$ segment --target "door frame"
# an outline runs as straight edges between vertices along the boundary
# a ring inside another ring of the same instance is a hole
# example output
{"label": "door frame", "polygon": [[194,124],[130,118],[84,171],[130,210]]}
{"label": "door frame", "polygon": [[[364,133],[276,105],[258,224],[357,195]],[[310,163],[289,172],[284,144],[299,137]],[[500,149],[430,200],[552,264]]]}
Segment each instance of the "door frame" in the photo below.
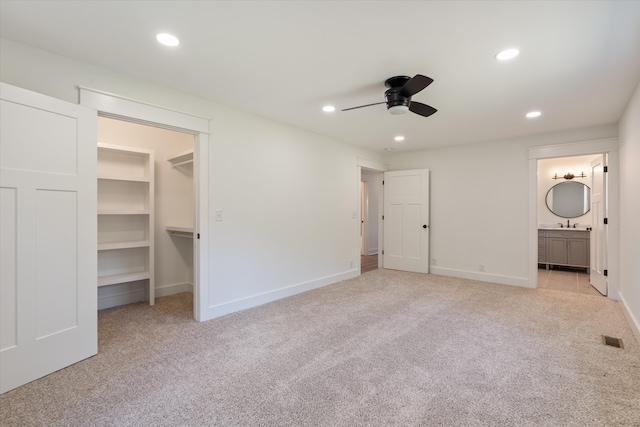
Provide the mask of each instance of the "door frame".
{"label": "door frame", "polygon": [[366,234],[368,222],[368,206],[367,195],[368,189],[365,181],[360,181],[360,219],[361,251],[361,255],[368,255],[366,248],[367,248],[367,239]]}
{"label": "door frame", "polygon": [[[362,169],[370,170],[381,174],[388,171],[388,166],[385,164],[357,157],[357,180],[356,184],[357,192],[357,197],[356,201],[357,211],[356,218],[361,218],[361,200],[362,196],[361,191],[361,185]],[[378,220],[378,268],[384,268],[381,252],[383,247],[384,240],[383,231],[383,222]],[[361,225],[358,220],[356,229],[356,237],[354,241],[357,248],[356,264],[357,270],[361,272],[361,259],[360,254],[361,250],[360,243],[360,229]],[[382,212],[383,200],[383,188],[381,185],[379,197],[379,212]]]}
{"label": "door frame", "polygon": [[619,165],[618,138],[612,138],[583,141],[571,143],[528,148],[529,176],[529,234],[529,288],[536,288],[538,281],[538,253],[537,182],[538,178],[537,165],[539,159],[577,156],[595,154],[606,154],[608,158],[608,203],[607,215],[609,219],[607,227],[608,291],[608,298],[618,300],[619,276]]}
{"label": "door frame", "polygon": [[194,135],[194,254],[193,258],[194,266],[193,288],[194,302],[194,319],[198,321],[206,321],[206,306],[208,299],[208,286],[202,286],[208,283],[208,250],[209,246],[208,231],[208,178],[209,172],[208,151],[209,129],[210,119],[125,97],[96,89],[78,85],[79,95],[79,104],[96,110],[99,116],[161,128]]}

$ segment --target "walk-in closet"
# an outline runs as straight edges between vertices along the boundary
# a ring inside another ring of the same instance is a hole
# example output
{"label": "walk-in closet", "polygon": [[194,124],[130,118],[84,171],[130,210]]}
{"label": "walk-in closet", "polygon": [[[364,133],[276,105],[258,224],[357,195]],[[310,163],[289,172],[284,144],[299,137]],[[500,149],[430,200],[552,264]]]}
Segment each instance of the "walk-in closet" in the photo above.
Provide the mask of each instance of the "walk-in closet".
{"label": "walk-in closet", "polygon": [[193,292],[194,274],[194,137],[190,134],[103,117],[98,117],[97,177],[98,279],[98,308],[102,309],[142,301],[153,305],[155,298],[183,292]]}

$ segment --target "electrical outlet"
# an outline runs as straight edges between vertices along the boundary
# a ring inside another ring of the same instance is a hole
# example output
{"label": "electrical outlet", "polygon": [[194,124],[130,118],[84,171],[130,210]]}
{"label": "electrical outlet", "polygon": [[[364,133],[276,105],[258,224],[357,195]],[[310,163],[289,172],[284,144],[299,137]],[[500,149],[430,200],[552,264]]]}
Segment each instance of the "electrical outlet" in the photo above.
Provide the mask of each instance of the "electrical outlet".
{"label": "electrical outlet", "polygon": [[432,265],[437,265],[437,260],[436,258],[432,258]]}
{"label": "electrical outlet", "polygon": [[480,264],[479,266],[479,270],[480,272],[484,272],[485,270],[485,266],[484,264]]}
{"label": "electrical outlet", "polygon": [[349,263],[349,268],[353,268],[353,262],[352,259]]}

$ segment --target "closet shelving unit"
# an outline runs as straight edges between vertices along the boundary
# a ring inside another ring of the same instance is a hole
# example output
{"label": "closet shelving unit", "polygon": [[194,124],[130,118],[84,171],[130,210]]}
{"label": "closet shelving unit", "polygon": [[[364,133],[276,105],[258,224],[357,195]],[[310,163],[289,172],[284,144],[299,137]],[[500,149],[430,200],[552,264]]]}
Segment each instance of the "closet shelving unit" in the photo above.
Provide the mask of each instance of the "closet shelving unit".
{"label": "closet shelving unit", "polygon": [[[194,150],[195,149],[191,148],[168,157],[167,160],[170,164],[172,168],[193,163],[194,159]],[[171,236],[180,237],[193,238],[193,227],[185,227],[179,226],[167,225],[166,230]]]}
{"label": "closet shelving unit", "polygon": [[141,281],[146,281],[149,305],[154,305],[154,154],[152,150],[101,143],[98,143],[97,173],[98,183],[98,287]]}

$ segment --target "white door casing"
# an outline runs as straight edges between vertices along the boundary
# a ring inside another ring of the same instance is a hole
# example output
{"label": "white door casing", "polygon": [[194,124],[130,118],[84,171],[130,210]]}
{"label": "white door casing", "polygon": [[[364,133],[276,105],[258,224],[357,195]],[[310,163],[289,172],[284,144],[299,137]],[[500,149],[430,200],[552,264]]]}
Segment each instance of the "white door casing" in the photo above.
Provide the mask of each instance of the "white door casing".
{"label": "white door casing", "polygon": [[209,156],[208,147],[209,119],[184,112],[179,111],[87,87],[79,86],[80,96],[80,104],[97,110],[99,115],[110,118],[163,128],[194,135],[194,191],[195,205],[193,257],[194,267],[194,318],[198,321],[205,321],[216,317],[215,302],[209,301],[209,280],[207,259],[209,243],[208,160]]}
{"label": "white door casing", "polygon": [[384,237],[383,264],[384,268],[423,273],[429,273],[429,170],[425,169],[413,170],[384,172],[384,221]]}
{"label": "white door casing", "polygon": [[0,236],[0,392],[5,392],[96,354],[97,348],[96,185],[96,111],[6,84],[0,82]]}
{"label": "white door casing", "polygon": [[591,185],[590,206],[592,217],[592,230],[590,234],[590,283],[603,295],[607,296],[607,279],[603,272],[607,267],[607,243],[606,226],[603,221],[606,216],[606,174],[603,169],[606,165],[604,155],[600,155],[591,162]]}

